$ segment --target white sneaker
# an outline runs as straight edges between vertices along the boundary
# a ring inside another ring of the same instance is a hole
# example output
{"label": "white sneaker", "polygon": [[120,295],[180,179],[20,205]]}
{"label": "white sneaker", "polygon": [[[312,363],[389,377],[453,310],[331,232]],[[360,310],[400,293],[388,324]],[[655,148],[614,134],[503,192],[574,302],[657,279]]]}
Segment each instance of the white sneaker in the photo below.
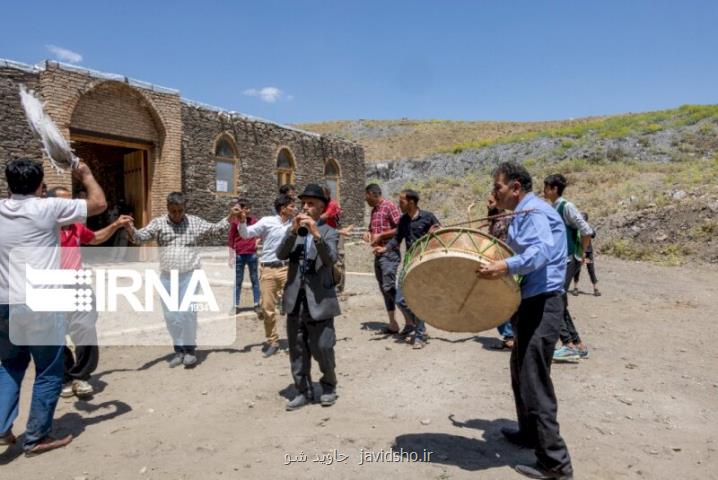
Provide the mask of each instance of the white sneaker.
{"label": "white sneaker", "polygon": [[62,389],[60,395],[61,398],[69,398],[73,396],[74,396],[73,386],[73,382],[67,382],[62,385]]}
{"label": "white sneaker", "polygon": [[81,380],[74,380],[72,383],[72,390],[75,395],[80,398],[85,397],[92,396],[94,392],[93,388],[87,381]]}

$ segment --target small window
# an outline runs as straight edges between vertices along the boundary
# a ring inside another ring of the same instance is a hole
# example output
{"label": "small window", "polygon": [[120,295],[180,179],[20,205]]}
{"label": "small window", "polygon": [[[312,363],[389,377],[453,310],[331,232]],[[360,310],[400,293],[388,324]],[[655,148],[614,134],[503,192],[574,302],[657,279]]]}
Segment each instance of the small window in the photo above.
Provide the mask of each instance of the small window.
{"label": "small window", "polygon": [[339,170],[338,166],[334,160],[330,159],[326,164],[325,169],[325,176],[335,176],[335,177],[339,176]]}
{"label": "small window", "polygon": [[295,167],[293,155],[287,148],[281,148],[277,155],[277,162],[276,160],[278,185],[280,187],[286,184],[290,184],[294,183],[295,177]]}
{"label": "small window", "polygon": [[290,153],[288,149],[284,148],[279,151],[277,159],[277,168],[293,169],[293,161]]}
{"label": "small window", "polygon": [[227,138],[221,138],[217,143],[215,151],[215,155],[219,157],[232,158],[236,157],[235,151]]}
{"label": "small window", "polygon": [[334,159],[330,159],[326,162],[324,172],[325,178],[325,182],[329,188],[331,192],[331,197],[336,200],[340,199],[339,198],[339,194],[340,172],[338,165]]}
{"label": "small window", "polygon": [[219,193],[234,193],[234,162],[216,161],[216,191]]}
{"label": "small window", "polygon": [[214,152],[215,160],[216,182],[215,189],[217,194],[234,194],[236,189],[236,171],[238,158],[236,147],[231,137],[223,133],[215,143]]}

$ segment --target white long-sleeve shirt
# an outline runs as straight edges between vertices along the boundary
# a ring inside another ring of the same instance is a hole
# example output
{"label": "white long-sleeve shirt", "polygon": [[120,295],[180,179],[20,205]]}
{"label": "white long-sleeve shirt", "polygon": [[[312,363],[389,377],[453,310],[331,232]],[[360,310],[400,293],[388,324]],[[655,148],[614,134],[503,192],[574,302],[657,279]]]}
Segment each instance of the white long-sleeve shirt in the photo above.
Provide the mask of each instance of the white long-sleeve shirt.
{"label": "white long-sleeve shirt", "polygon": [[290,218],[283,222],[279,215],[262,217],[258,222],[250,226],[245,223],[238,223],[237,228],[238,234],[243,238],[258,237],[262,239],[262,250],[259,259],[261,263],[279,262],[276,253],[286,233],[292,227],[292,219]]}

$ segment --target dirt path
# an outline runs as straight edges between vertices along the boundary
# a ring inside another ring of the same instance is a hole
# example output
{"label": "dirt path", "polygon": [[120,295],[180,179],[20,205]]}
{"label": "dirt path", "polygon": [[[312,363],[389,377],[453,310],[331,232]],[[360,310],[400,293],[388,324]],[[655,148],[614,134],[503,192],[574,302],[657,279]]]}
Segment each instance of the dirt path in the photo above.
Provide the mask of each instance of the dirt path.
{"label": "dirt path", "polygon": [[[232,346],[202,352],[200,365],[193,370],[167,369],[168,349],[129,347],[104,348],[94,384],[100,391],[90,402],[61,401],[56,414],[56,432],[73,432],[77,438],[69,447],[34,458],[24,458],[15,447],[0,457],[0,479],[80,479],[136,478],[147,479],[290,478],[520,478],[510,467],[517,462],[532,460],[532,452],[516,449],[501,439],[499,428],[514,421],[514,412],[509,383],[508,353],[491,349],[498,336],[492,331],[480,335],[450,334],[432,329],[430,345],[420,352],[377,334],[375,328],[385,319],[380,298],[371,276],[350,276],[348,289],[354,293],[344,305],[345,314],[336,321],[338,333],[337,354],[340,399],[332,409],[312,406],[290,413],[283,411],[291,381],[286,353],[265,360],[261,354],[262,326],[250,316],[238,320],[238,341]],[[577,365],[555,365],[553,375],[559,400],[559,420],[573,459],[577,479],[707,479],[718,473],[718,370],[718,341],[714,326],[718,303],[718,273],[705,268],[666,268],[600,258],[598,268],[604,297],[571,297],[572,312],[591,349],[591,358]],[[414,452],[432,451],[429,462],[361,462],[362,450],[376,455],[393,446]],[[25,379],[20,416],[14,431],[24,431],[32,378]],[[349,458],[329,466],[315,461],[317,454],[336,452]],[[295,458],[303,452],[308,460],[285,465],[288,455]]]}

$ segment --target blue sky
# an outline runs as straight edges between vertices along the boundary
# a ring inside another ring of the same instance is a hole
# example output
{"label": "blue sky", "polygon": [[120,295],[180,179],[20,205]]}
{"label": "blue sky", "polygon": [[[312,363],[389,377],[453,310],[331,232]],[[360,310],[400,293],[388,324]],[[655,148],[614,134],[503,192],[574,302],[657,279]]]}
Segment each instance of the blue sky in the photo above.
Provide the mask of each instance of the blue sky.
{"label": "blue sky", "polygon": [[176,1],[172,2],[124,0],[120,2],[11,2],[2,6],[4,19],[0,34],[0,57],[33,64],[46,58],[73,61],[81,66],[121,74],[180,90],[183,97],[287,123],[363,118],[368,119],[543,120],[661,109],[688,103],[718,103],[718,1],[675,1],[477,1],[295,1]]}

